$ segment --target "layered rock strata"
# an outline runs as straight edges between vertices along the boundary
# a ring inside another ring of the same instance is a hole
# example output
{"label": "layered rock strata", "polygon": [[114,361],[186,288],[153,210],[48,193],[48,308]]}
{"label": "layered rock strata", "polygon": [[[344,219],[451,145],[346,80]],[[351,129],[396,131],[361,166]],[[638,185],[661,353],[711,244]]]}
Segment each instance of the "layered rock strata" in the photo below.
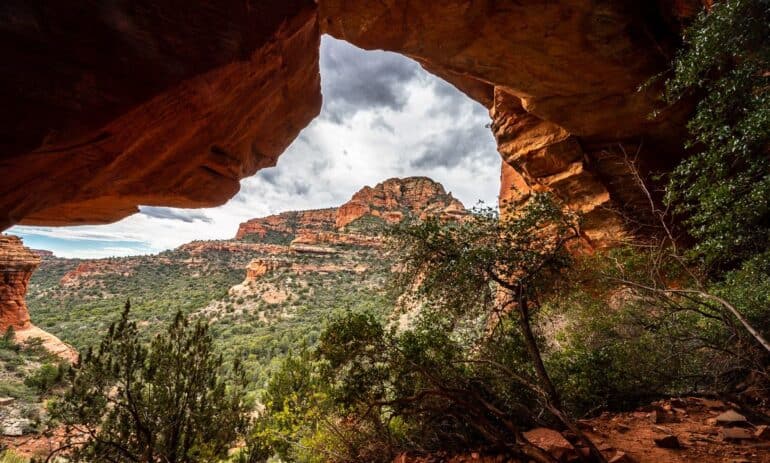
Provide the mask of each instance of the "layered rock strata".
{"label": "layered rock strata", "polygon": [[341,206],[337,212],[335,224],[337,228],[343,228],[361,217],[370,216],[379,218],[390,224],[398,223],[408,215],[423,219],[434,216],[450,219],[458,218],[466,212],[462,203],[444,190],[443,186],[426,177],[411,177],[406,179],[392,178],[380,183],[373,187],[366,186],[353,195],[350,201]]}
{"label": "layered rock strata", "polygon": [[261,218],[256,218],[240,224],[235,239],[242,239],[250,235],[263,239],[271,235],[276,237],[289,236],[305,233],[313,233],[332,230],[337,212],[336,208],[321,209],[300,211],[290,211]]}
{"label": "layered rock strata", "polygon": [[346,231],[342,233],[336,233],[359,219],[369,217],[391,224],[397,223],[407,217],[424,219],[428,217],[439,217],[446,220],[457,220],[467,213],[463,204],[444,189],[442,185],[426,177],[390,178],[372,187],[366,186],[354,194],[350,200],[338,208],[286,212],[261,218],[255,218],[241,224],[236,234],[236,239],[241,240],[250,236],[258,240],[280,240],[291,239],[293,244],[360,244],[366,242],[374,244],[371,237]]}
{"label": "layered rock strata", "polygon": [[13,327],[17,331],[29,328],[31,324],[29,315],[25,300],[28,284],[33,272],[40,265],[40,257],[30,249],[24,246],[22,242],[18,237],[6,235],[0,235],[0,333],[4,333],[9,327]]}

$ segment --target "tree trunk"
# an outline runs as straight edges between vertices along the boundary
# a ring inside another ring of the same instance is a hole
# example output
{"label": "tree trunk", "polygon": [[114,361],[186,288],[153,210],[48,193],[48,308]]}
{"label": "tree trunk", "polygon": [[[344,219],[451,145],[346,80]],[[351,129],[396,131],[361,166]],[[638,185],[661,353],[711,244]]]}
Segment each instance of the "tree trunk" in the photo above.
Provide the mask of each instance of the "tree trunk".
{"label": "tree trunk", "polygon": [[525,344],[531,360],[533,364],[542,387],[548,396],[548,401],[547,408],[568,428],[579,437],[582,442],[586,445],[593,456],[599,463],[606,463],[606,460],[599,450],[593,443],[568,416],[563,408],[561,398],[552,381],[543,363],[542,356],[531,326],[529,305],[526,296],[522,294],[520,289],[517,307],[519,323],[520,328],[524,337]]}
{"label": "tree trunk", "polygon": [[519,326],[524,338],[525,344],[531,360],[533,364],[542,387],[548,395],[553,406],[559,409],[562,408],[560,396],[549,376],[542,360],[542,356],[531,327],[529,305],[526,296],[521,295],[516,305],[519,316]]}

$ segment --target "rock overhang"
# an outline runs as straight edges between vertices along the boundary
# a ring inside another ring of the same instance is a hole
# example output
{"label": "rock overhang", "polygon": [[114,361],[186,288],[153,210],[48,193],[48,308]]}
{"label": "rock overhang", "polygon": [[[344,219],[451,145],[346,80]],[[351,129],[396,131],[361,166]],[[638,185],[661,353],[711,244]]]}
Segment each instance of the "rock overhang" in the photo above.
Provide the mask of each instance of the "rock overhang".
{"label": "rock overhang", "polygon": [[279,0],[218,3],[216,7],[150,0],[112,4],[94,8],[15,1],[5,4],[0,15],[3,53],[10,64],[1,78],[8,103],[0,136],[0,178],[4,179],[0,204],[0,230],[14,224],[53,225],[111,222],[135,212],[138,204],[204,208],[223,203],[239,190],[238,180],[272,164],[297,135],[320,111],[321,98],[318,51],[323,32],[363,48],[388,50],[406,55],[489,108],[502,157],[530,184],[551,188],[531,166],[559,165],[559,156],[576,157],[561,172],[578,171],[599,184],[584,188],[562,188],[567,197],[587,189],[593,198],[564,198],[580,205],[604,196],[596,188],[613,189],[592,161],[607,145],[644,141],[648,157],[676,157],[687,108],[666,108],[657,120],[648,117],[660,104],[655,84],[640,92],[639,86],[664,69],[678,38],[678,19],[697,10],[698,0],[645,2],[584,0],[513,3],[479,0],[356,2],[344,0]]}

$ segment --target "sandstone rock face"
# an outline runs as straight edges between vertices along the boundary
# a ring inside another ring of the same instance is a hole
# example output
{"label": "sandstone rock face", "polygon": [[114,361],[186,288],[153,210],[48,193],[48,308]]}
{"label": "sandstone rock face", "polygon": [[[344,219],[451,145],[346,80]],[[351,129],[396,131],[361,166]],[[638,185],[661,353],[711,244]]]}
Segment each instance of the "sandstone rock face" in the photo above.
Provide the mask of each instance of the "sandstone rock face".
{"label": "sandstone rock face", "polygon": [[463,204],[445,191],[442,185],[426,177],[410,177],[402,179],[393,177],[372,187],[366,186],[353,195],[350,200],[338,208],[286,212],[261,218],[252,219],[241,224],[236,234],[236,239],[255,239],[261,241],[290,241],[294,244],[360,244],[365,242],[375,245],[375,241],[371,237],[349,232],[337,233],[338,230],[365,216],[381,219],[390,224],[397,223],[407,216],[412,216],[424,219],[430,216],[436,216],[451,220],[460,219],[466,212]]}
{"label": "sandstone rock face", "polygon": [[[266,258],[252,259],[246,267],[245,281],[231,288],[231,294],[242,296],[252,292],[268,272],[281,268],[288,268],[291,273],[298,275],[310,273],[329,274],[344,272],[360,274],[368,271],[369,265],[350,258],[357,252],[366,252],[383,246],[383,225],[396,223],[406,218],[418,218],[439,217],[445,220],[461,220],[468,214],[462,203],[447,193],[442,185],[426,177],[390,178],[372,187],[366,186],[353,195],[350,201],[337,208],[288,212],[250,220],[240,225],[234,242],[194,242],[180,247],[192,253],[211,249],[212,245],[230,243],[237,249],[242,245],[244,250],[253,249],[271,255]],[[356,223],[359,219],[374,219],[370,222]],[[319,261],[315,263],[305,263],[306,258]],[[332,262],[322,263],[326,258]]]}
{"label": "sandstone rock face", "polygon": [[81,286],[83,279],[87,286],[89,277],[107,274],[117,275],[125,277],[131,275],[133,268],[132,264],[123,260],[112,261],[107,259],[99,259],[101,260],[86,261],[80,264],[74,269],[64,274],[60,280],[60,285],[65,287],[70,286]]}
{"label": "sandstone rock face", "polygon": [[674,35],[663,20],[682,2],[645,2],[586,0],[537,1],[513,3],[507,2],[451,0],[438,2],[427,0],[398,0],[375,4],[345,0],[321,0],[319,4],[319,21],[322,31],[366,49],[380,48],[400,53],[413,58],[483,103],[489,95],[488,90],[480,99],[479,82],[521,99],[524,108],[539,118],[557,124],[574,135],[613,140],[659,129],[660,121],[648,121],[647,116],[656,104],[655,91],[637,92],[637,88],[666,63],[665,53],[671,50]]}
{"label": "sandstone rock face", "polygon": [[279,268],[280,262],[276,260],[253,259],[246,267],[246,277],[244,283],[253,282],[258,280],[268,272]]}
{"label": "sandstone rock face", "polygon": [[356,233],[320,232],[316,233],[300,233],[291,243],[292,248],[301,245],[308,245],[312,246],[323,245],[345,245],[373,247],[380,247],[382,243],[381,239],[375,236]]}
{"label": "sandstone rock face", "polygon": [[4,333],[11,325],[15,330],[21,330],[30,327],[30,319],[25,300],[26,291],[32,274],[40,263],[40,257],[28,248],[24,247],[22,242],[18,237],[6,235],[0,235],[0,333]]}
{"label": "sandstone rock face", "polygon": [[270,244],[256,243],[250,243],[234,241],[200,241],[200,240],[184,244],[177,249],[189,253],[193,260],[206,253],[213,252],[236,253],[243,254],[258,253],[275,254],[284,252],[284,246]]}
{"label": "sandstone rock face", "polygon": [[374,187],[365,187],[352,196],[350,201],[340,207],[336,217],[336,228],[341,228],[364,216],[378,217],[389,223],[398,223],[408,214],[424,219],[430,216],[436,216],[455,219],[465,214],[465,209],[461,202],[445,191],[442,185],[426,177],[412,177],[404,179],[393,178],[378,184]]}
{"label": "sandstone rock face", "polygon": [[304,233],[314,233],[333,229],[337,212],[336,208],[300,211],[290,211],[261,218],[252,219],[240,225],[236,235],[236,239],[242,239],[250,235],[263,239],[270,235],[277,238],[282,236],[286,237]]}
{"label": "sandstone rock face", "polygon": [[563,128],[553,123],[544,121],[524,110],[520,100],[503,91],[496,90],[491,115],[494,121],[492,127],[503,162],[501,180],[500,202],[515,207],[525,202],[533,192],[549,192],[561,200],[569,209],[581,213],[584,219],[583,234],[590,247],[599,247],[609,245],[625,236],[623,224],[619,216],[610,211],[613,206],[607,186],[586,164],[587,155],[579,141]]}
{"label": "sandstone rock face", "polygon": [[0,178],[7,179],[0,188],[0,230],[17,223],[53,225],[109,222],[137,212],[137,204],[199,207],[219,205],[239,191],[238,180],[274,163],[277,157],[321,109],[318,63],[319,34],[313,0],[223,1],[214,5],[142,0],[98,5],[88,4],[40,3],[12,0],[0,11],[0,51],[13,70],[0,74],[5,109],[0,119]]}
{"label": "sandstone rock face", "polygon": [[[533,190],[545,187],[566,198],[571,206],[592,215],[594,240],[616,235],[615,220],[601,215],[605,204],[626,194],[627,180],[612,181],[616,165],[603,154],[619,143],[641,144],[640,159],[671,163],[678,160],[687,106],[664,108],[654,121],[647,117],[659,104],[657,87],[637,88],[668,65],[682,22],[695,13],[706,0],[660,0],[648,3],[625,0],[572,0],[513,2],[486,0],[393,0],[377,3],[346,0],[274,0],[185,5],[166,0],[74,6],[10,0],[0,13],[0,49],[10,68],[0,76],[5,111],[0,118],[0,230],[17,223],[54,225],[111,222],[136,211],[136,204],[200,207],[220,204],[238,191],[238,180],[270,165],[320,109],[318,42],[323,32],[365,48],[390,50],[411,57],[490,109],[503,156]],[[366,205],[350,204],[339,223],[366,212]],[[380,217],[397,222],[401,211],[384,211]]]}

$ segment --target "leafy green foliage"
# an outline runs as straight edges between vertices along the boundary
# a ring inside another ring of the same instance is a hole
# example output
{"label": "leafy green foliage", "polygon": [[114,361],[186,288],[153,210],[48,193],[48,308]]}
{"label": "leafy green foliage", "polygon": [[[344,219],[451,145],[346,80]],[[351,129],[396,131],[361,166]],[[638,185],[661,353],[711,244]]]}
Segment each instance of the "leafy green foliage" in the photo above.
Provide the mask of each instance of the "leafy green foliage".
{"label": "leafy green foliage", "polygon": [[49,391],[55,386],[61,383],[67,370],[63,364],[55,365],[49,363],[45,363],[36,371],[25,379],[24,383],[29,387],[35,388],[41,393],[45,393]]}
{"label": "leafy green foliage", "polygon": [[[132,316],[136,319],[140,336],[149,339],[173,319],[175,307],[192,316],[202,316],[210,320],[210,330],[216,350],[229,362],[237,358],[242,362],[251,394],[265,387],[269,376],[284,355],[305,345],[315,345],[328,313],[338,308],[357,310],[370,309],[383,314],[392,309],[394,296],[383,289],[390,267],[390,259],[375,248],[349,245],[337,247],[339,254],[294,254],[286,250],[286,267],[263,276],[259,281],[264,287],[255,287],[252,294],[229,295],[227,289],[243,281],[245,267],[251,259],[274,257],[258,250],[247,252],[218,251],[214,248],[192,254],[181,248],[150,256],[104,259],[98,261],[111,263],[119,270],[86,276],[76,284],[59,284],[62,277],[81,262],[62,259],[46,259],[32,278],[28,298],[31,315],[37,324],[83,352],[95,344],[114,318],[115,308],[129,297],[132,302]],[[299,274],[290,269],[293,263],[311,266],[335,265],[345,267],[366,266],[366,271],[310,272]],[[267,302],[259,295],[269,287],[285,292],[289,297],[282,302]],[[214,312],[207,311],[220,303],[222,308]]]}
{"label": "leafy green foliage", "polygon": [[770,4],[767,0],[722,0],[714,3],[710,11],[701,13],[685,35],[685,46],[674,62],[674,76],[667,83],[666,97],[671,102],[694,94],[698,101],[695,115],[687,124],[692,136],[690,145],[697,153],[682,162],[673,173],[667,199],[677,212],[685,216],[689,232],[698,241],[691,252],[717,271],[733,268],[758,253],[767,252],[770,240],[770,97]]}
{"label": "leafy green foliage", "polygon": [[[317,365],[311,357],[308,351],[303,349],[299,355],[289,354],[281,360],[262,395],[261,401],[265,408],[256,424],[249,441],[248,452],[252,458],[259,456],[265,458],[276,455],[285,461],[313,461],[313,453],[320,459],[328,449],[317,449],[309,442],[315,435],[321,422],[328,413],[324,384],[319,375]],[[312,447],[313,452],[307,452]]]}
{"label": "leafy green foliage", "polygon": [[563,212],[549,195],[534,195],[522,210],[508,209],[507,219],[500,220],[498,212],[492,209],[476,209],[469,220],[458,223],[444,223],[437,219],[429,219],[424,222],[403,225],[395,230],[396,248],[401,250],[404,269],[397,278],[400,287],[406,289],[414,286],[414,275],[422,275],[417,287],[417,296],[446,307],[450,312],[459,315],[479,310],[488,311],[494,303],[495,291],[499,288],[521,292],[515,296],[531,296],[547,288],[555,275],[571,262],[565,243],[577,236],[577,218]]}
{"label": "leafy green foliage", "polygon": [[33,339],[23,344],[17,344],[14,339],[14,330],[10,327],[0,340],[0,397],[10,397],[16,399],[26,406],[35,407],[61,384],[67,369],[66,365],[57,357],[49,352]]}
{"label": "leafy green foliage", "polygon": [[114,319],[115,307],[120,307],[126,299],[131,298],[133,317],[147,322],[140,325],[142,335],[152,335],[173,319],[177,310],[190,314],[225,296],[229,287],[243,280],[243,269],[248,262],[248,256],[234,253],[211,251],[197,257],[178,249],[152,256],[104,259],[96,262],[114,265],[118,269],[84,278],[84,283],[71,286],[60,284],[61,277],[78,266],[79,260],[46,259],[32,278],[27,298],[29,310],[37,325],[82,351],[95,345]]}
{"label": "leafy green foliage", "polygon": [[97,349],[86,353],[81,363],[73,369],[71,389],[51,409],[52,417],[72,430],[86,430],[84,437],[81,433],[69,434],[69,441],[62,449],[71,461],[127,461],[209,462],[226,456],[228,450],[244,430],[248,420],[244,394],[245,383],[240,366],[235,364],[227,377],[221,375],[222,358],[214,354],[212,341],[205,322],[190,324],[179,312],[166,332],[156,335],[148,346],[142,341],[135,322],[129,321],[129,303],[118,322],[113,324]]}
{"label": "leafy green foliage", "polygon": [[[276,426],[291,445],[274,449],[286,456],[314,442],[336,449],[332,461],[388,461],[400,450],[456,450],[481,445],[494,445],[523,457],[538,459],[537,449],[520,439],[520,430],[554,409],[554,400],[540,383],[542,366],[532,361],[533,344],[538,342],[529,325],[533,311],[520,312],[497,304],[496,292],[504,291],[522,305],[535,301],[569,263],[566,243],[575,235],[577,226],[573,218],[563,213],[547,196],[534,196],[525,208],[509,215],[510,219],[501,221],[494,210],[480,210],[461,223],[445,223],[437,219],[403,224],[394,234],[393,247],[401,252],[401,267],[396,286],[410,290],[412,297],[402,297],[400,302],[410,309],[412,321],[398,329],[395,324],[386,325],[377,314],[351,310],[334,318],[320,336],[314,360],[322,379],[320,388],[313,389],[325,399],[314,404],[332,417],[325,420],[298,421]],[[266,422],[278,423],[286,408],[267,410]],[[290,387],[284,397],[311,396],[305,390]],[[305,410],[300,405],[289,410]]]}

